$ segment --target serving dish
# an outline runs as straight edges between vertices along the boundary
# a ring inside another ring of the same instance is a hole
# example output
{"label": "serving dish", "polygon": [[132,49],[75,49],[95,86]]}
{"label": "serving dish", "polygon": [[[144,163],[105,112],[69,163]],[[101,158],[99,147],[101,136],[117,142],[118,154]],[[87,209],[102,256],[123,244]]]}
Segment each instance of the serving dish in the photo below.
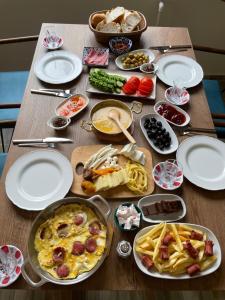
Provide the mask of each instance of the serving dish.
{"label": "serving dish", "polygon": [[6,176],[5,187],[7,196],[14,204],[20,208],[31,211],[35,211],[44,209],[48,205],[57,200],[65,196],[69,190],[73,180],[73,173],[71,165],[67,158],[57,151],[51,150],[35,150],[27,153],[19,157],[11,166]]}
{"label": "serving dish", "polygon": [[97,67],[101,66],[104,67],[108,66],[109,60],[109,48],[91,47],[84,47],[83,51],[83,55],[82,62],[84,65],[92,66],[92,67],[96,66]]}
{"label": "serving dish", "polygon": [[[152,148],[157,152],[161,154],[168,154],[172,153],[176,151],[178,147],[178,140],[173,130],[166,120],[161,116],[157,114],[147,114],[143,116],[142,116],[140,120],[140,126],[143,133],[146,139]],[[164,150],[160,150],[159,148],[154,145],[153,141],[149,138],[146,130],[144,127],[145,120],[148,118],[149,119],[154,117],[158,122],[159,120],[162,124],[163,128],[165,128],[167,132],[169,132],[171,139],[171,144],[169,148],[165,148]]]}
{"label": "serving dish", "polygon": [[159,162],[159,163],[155,165],[152,172],[155,183],[161,188],[165,190],[174,190],[178,188],[182,185],[183,181],[183,173],[181,165],[175,160],[171,159],[164,162]]}
{"label": "serving dish", "polygon": [[140,68],[140,65],[136,66],[137,67],[132,67],[126,68],[124,67],[122,61],[127,55],[132,54],[134,55],[138,53],[142,53],[147,56],[149,60],[148,63],[150,62],[150,63],[154,61],[155,57],[154,53],[151,50],[147,49],[137,49],[139,50],[135,50],[128,52],[130,53],[123,54],[117,57],[115,61],[116,66],[120,69],[123,70],[128,71],[138,69]]}
{"label": "serving dish", "polygon": [[198,186],[207,190],[221,190],[225,189],[225,144],[221,141],[215,138],[207,136],[194,136],[189,138],[188,138],[181,143],[177,151],[176,157],[178,162],[182,165],[184,175],[189,181]]}
{"label": "serving dish", "polygon": [[97,94],[114,95],[125,97],[134,98],[153,99],[153,101],[156,97],[156,76],[152,74],[144,74],[136,72],[115,71],[110,71],[106,70],[105,72],[110,75],[118,75],[123,77],[128,80],[130,77],[134,76],[139,78],[140,79],[144,78],[145,77],[151,78],[151,79],[153,82],[153,89],[150,95],[149,96],[145,96],[134,94],[130,95],[126,94],[121,90],[120,93],[114,93],[103,91],[91,85],[91,84],[88,79],[87,82],[86,92]]}
{"label": "serving dish", "polygon": [[112,141],[119,141],[125,139],[125,137],[121,130],[117,133],[107,132],[102,131],[98,128],[96,126],[93,122],[93,115],[101,109],[109,107],[115,108],[119,108],[125,111],[130,117],[130,121],[125,128],[131,132],[132,130],[133,116],[133,112],[134,112],[138,114],[142,111],[142,104],[139,102],[133,101],[131,107],[130,107],[121,101],[113,99],[108,99],[100,102],[93,106],[90,112],[90,116],[88,121],[84,120],[83,120],[81,124],[81,128],[89,132],[92,132],[96,134],[100,139]]}
{"label": "serving dish", "polygon": [[55,84],[61,84],[69,82],[73,80],[79,76],[82,71],[82,62],[78,56],[70,52],[63,50],[55,50],[57,51],[52,51],[45,54],[35,63],[34,68],[34,72],[37,77],[41,80],[48,83]]}
{"label": "serving dish", "polygon": [[160,80],[169,86],[173,86],[178,79],[181,85],[186,88],[190,88],[198,85],[202,81],[204,73],[201,66],[194,60],[192,58],[181,55],[167,55],[169,56],[164,56],[157,61],[158,70],[157,71],[157,75]]}
{"label": "serving dish", "polygon": [[[130,32],[116,32],[118,33],[112,32],[101,32],[97,30],[96,29],[92,24],[92,20],[94,16],[94,15],[99,14],[107,14],[105,13],[109,10],[102,10],[100,11],[96,11],[91,14],[89,18],[89,27],[90,29],[94,34],[97,41],[103,44],[108,44],[109,40],[114,37],[116,36],[118,37],[122,37],[124,36],[129,38],[133,41],[137,41],[140,39],[141,35],[147,28],[147,22],[145,16],[140,12],[137,13],[141,16],[141,20],[138,26],[134,31]],[[131,12],[133,12],[132,9]]]}
{"label": "serving dish", "polygon": [[143,207],[147,205],[153,204],[163,200],[164,201],[168,202],[169,201],[180,201],[182,208],[181,210],[176,212],[164,214],[163,213],[152,215],[147,217],[142,211],[142,219],[146,222],[151,223],[170,222],[174,222],[179,220],[183,218],[186,214],[186,206],[184,200],[180,197],[174,194],[155,194],[153,195],[149,195],[142,198],[138,201],[138,207],[142,210],[142,206]]}
{"label": "serving dish", "polygon": [[[161,116],[166,119],[166,121],[170,123],[175,126],[180,127],[184,127],[188,125],[190,121],[190,117],[188,113],[179,107],[176,106],[172,104],[165,101],[159,101],[154,105],[154,109],[155,113]],[[172,109],[173,111],[177,111],[179,114],[183,115],[183,119],[184,119],[183,123],[179,124],[174,122],[170,120],[164,116],[166,114],[160,114],[159,111],[160,107],[163,107],[161,106],[165,106]]]}
{"label": "serving dish", "polygon": [[0,246],[0,287],[6,287],[10,285],[17,280],[21,273],[21,268],[24,262],[23,256],[21,251],[16,247],[12,245],[2,245],[4,246]]}
{"label": "serving dish", "polygon": [[68,118],[72,118],[78,114],[82,111],[87,107],[89,103],[89,99],[86,95],[82,94],[75,94],[71,96],[62,101],[55,109],[55,114],[58,116],[63,116]]}
{"label": "serving dish", "polygon": [[187,104],[190,100],[190,96],[189,92],[185,89],[183,89],[176,87],[171,87],[167,89],[166,89],[165,93],[165,97],[167,101],[174,105],[181,106]]}
{"label": "serving dish", "polygon": [[[50,205],[40,213],[35,219],[32,225],[28,240],[27,246],[27,250],[28,256],[25,263],[22,267],[22,274],[27,283],[34,287],[39,287],[48,282],[60,285],[69,285],[76,284],[87,279],[97,271],[104,261],[107,255],[107,251],[108,251],[110,247],[109,224],[107,220],[111,211],[109,205],[103,197],[97,195],[88,199],[84,199],[76,197],[72,198],[66,198],[55,202]],[[104,224],[107,229],[106,243],[106,247],[104,252],[101,258],[95,266],[94,268],[87,272],[82,274],[77,277],[73,279],[59,279],[55,278],[47,272],[42,269],[39,264],[37,257],[37,253],[35,249],[34,244],[35,235],[40,225],[46,221],[53,216],[56,209],[63,205],[67,205],[68,204],[79,204],[84,205],[92,209],[97,216],[100,221]],[[26,270],[26,265],[30,264],[34,272],[40,277],[40,281],[35,282],[31,279]],[[99,206],[99,201],[101,204],[101,209]],[[104,211],[103,212],[102,207],[104,207]]]}
{"label": "serving dish", "polygon": [[181,224],[189,226],[193,228],[193,229],[200,230],[205,233],[208,237],[208,239],[212,240],[212,241],[214,245],[214,253],[217,257],[217,259],[211,267],[205,270],[190,277],[188,274],[175,275],[171,275],[168,273],[160,273],[153,269],[149,270],[143,265],[140,258],[135,249],[135,246],[137,239],[146,233],[151,229],[155,227],[156,225],[149,226],[144,228],[137,233],[134,240],[133,247],[133,253],[135,261],[139,269],[144,273],[149,276],[162,279],[179,280],[184,280],[186,279],[202,277],[210,274],[216,271],[219,267],[221,263],[221,259],[222,257],[220,245],[216,237],[213,232],[209,229],[200,225],[193,224],[187,223],[172,223],[176,225],[177,225]]}

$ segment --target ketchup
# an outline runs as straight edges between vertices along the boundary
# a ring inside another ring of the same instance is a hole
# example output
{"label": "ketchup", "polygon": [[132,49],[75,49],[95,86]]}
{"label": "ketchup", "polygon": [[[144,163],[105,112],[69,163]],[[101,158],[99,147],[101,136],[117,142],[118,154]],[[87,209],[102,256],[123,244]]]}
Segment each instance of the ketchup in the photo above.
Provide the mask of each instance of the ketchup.
{"label": "ketchup", "polygon": [[165,104],[162,104],[158,107],[157,112],[166,119],[178,125],[182,125],[186,120],[185,116],[183,114],[178,111],[173,107],[169,105],[164,103]]}

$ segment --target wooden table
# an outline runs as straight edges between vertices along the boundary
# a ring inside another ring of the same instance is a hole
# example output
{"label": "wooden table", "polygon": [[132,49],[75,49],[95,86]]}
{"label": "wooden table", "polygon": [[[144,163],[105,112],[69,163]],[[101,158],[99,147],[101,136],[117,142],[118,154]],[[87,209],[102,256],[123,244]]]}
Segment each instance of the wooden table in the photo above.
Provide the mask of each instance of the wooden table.
{"label": "wooden table", "polygon": [[[115,227],[113,241],[110,254],[100,269],[89,279],[73,287],[79,289],[105,290],[103,289],[118,290],[163,289],[178,290],[193,289],[225,289],[225,264],[224,259],[219,270],[208,276],[199,279],[179,281],[173,280],[162,280],[149,277],[145,275],[138,269],[132,255],[127,261],[118,257],[115,250],[119,240],[124,239],[132,241],[135,233],[122,233]],[[30,94],[30,88],[37,89],[43,87],[53,87],[38,81],[33,72],[34,63],[47,51],[41,45],[46,24],[42,28],[37,46],[18,121],[14,134],[14,138],[36,138],[48,136],[61,136],[62,132],[54,132],[46,125],[46,121],[53,115],[55,106],[63,100],[59,98]],[[187,208],[187,214],[184,221],[199,224],[210,228],[218,238],[223,252],[225,248],[225,239],[224,232],[225,220],[224,216],[225,210],[225,196],[224,191],[212,192],[201,189],[185,180],[182,188],[175,192],[184,198]],[[1,179],[0,226],[1,230],[0,239],[0,244],[14,244],[20,248],[26,257],[26,246],[30,228],[36,213],[22,210],[14,206],[7,198],[4,187],[5,177],[9,168],[18,157],[27,152],[32,151],[32,148],[21,148],[11,145],[3,175]],[[107,97],[90,95],[90,106],[74,120],[66,132],[66,137],[73,139],[75,144],[69,145],[59,145],[58,150],[70,159],[71,153],[76,146],[92,144],[98,144],[99,142],[93,133],[88,133],[80,128],[80,121],[88,118],[90,109],[95,103]],[[180,44],[190,44],[191,42],[187,28],[148,28],[148,29],[142,36],[140,44],[141,48],[157,45]],[[98,46],[93,34],[86,25],[58,25],[64,40],[64,49],[73,52],[81,58],[84,46]],[[204,92],[201,83],[197,87],[190,89],[191,101],[187,110],[191,117],[193,126],[213,128],[213,126]],[[62,86],[64,88],[76,88],[78,92],[85,92],[88,71],[86,68],[81,76],[72,82]],[[135,130],[134,135],[139,145],[150,148],[139,128],[139,114],[135,118]],[[157,100],[164,99],[164,93],[166,86],[158,80],[157,85]],[[10,288],[29,288],[21,276]],[[153,103],[143,100],[144,106],[142,113],[153,112]],[[167,157],[158,155],[152,150],[153,164],[161,160],[165,160]],[[113,210],[119,205],[120,200],[114,200],[109,202]],[[180,53],[194,58],[194,52],[190,49]],[[156,188],[154,193],[164,193],[160,189]],[[55,286],[46,283],[45,287],[51,288]],[[110,68],[115,70],[115,66],[111,64]],[[128,104],[132,101],[123,99]],[[172,155],[167,158],[176,157]]]}

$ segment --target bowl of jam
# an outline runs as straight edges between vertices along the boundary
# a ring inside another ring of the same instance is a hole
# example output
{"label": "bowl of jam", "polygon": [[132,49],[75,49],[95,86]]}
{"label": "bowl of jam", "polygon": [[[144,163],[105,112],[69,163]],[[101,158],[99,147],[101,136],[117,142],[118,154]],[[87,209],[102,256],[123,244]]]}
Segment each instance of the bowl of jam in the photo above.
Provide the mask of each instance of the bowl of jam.
{"label": "bowl of jam", "polygon": [[48,126],[56,130],[62,130],[64,129],[70,124],[71,120],[72,119],[62,116],[55,116],[51,118],[50,118],[47,123]]}
{"label": "bowl of jam", "polygon": [[164,101],[159,101],[161,102],[156,103],[154,107],[155,112],[159,115],[163,117],[170,123],[176,126],[181,127],[186,126],[190,121],[190,116],[182,109],[172,104],[170,104]]}

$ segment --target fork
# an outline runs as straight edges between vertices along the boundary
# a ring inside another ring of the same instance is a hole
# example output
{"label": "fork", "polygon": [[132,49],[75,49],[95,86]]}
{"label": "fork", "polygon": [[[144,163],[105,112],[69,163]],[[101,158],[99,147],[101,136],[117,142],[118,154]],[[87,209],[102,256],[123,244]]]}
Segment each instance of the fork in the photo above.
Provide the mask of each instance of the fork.
{"label": "fork", "polygon": [[163,54],[168,53],[174,52],[178,52],[187,51],[188,49],[187,48],[177,49],[173,49],[167,48],[169,49],[159,49],[158,51]]}
{"label": "fork", "polygon": [[52,89],[42,88],[38,90],[43,91],[57,92],[61,92],[69,95],[74,94],[72,93],[76,91],[75,87],[74,89],[65,89],[67,90],[59,89]]}

